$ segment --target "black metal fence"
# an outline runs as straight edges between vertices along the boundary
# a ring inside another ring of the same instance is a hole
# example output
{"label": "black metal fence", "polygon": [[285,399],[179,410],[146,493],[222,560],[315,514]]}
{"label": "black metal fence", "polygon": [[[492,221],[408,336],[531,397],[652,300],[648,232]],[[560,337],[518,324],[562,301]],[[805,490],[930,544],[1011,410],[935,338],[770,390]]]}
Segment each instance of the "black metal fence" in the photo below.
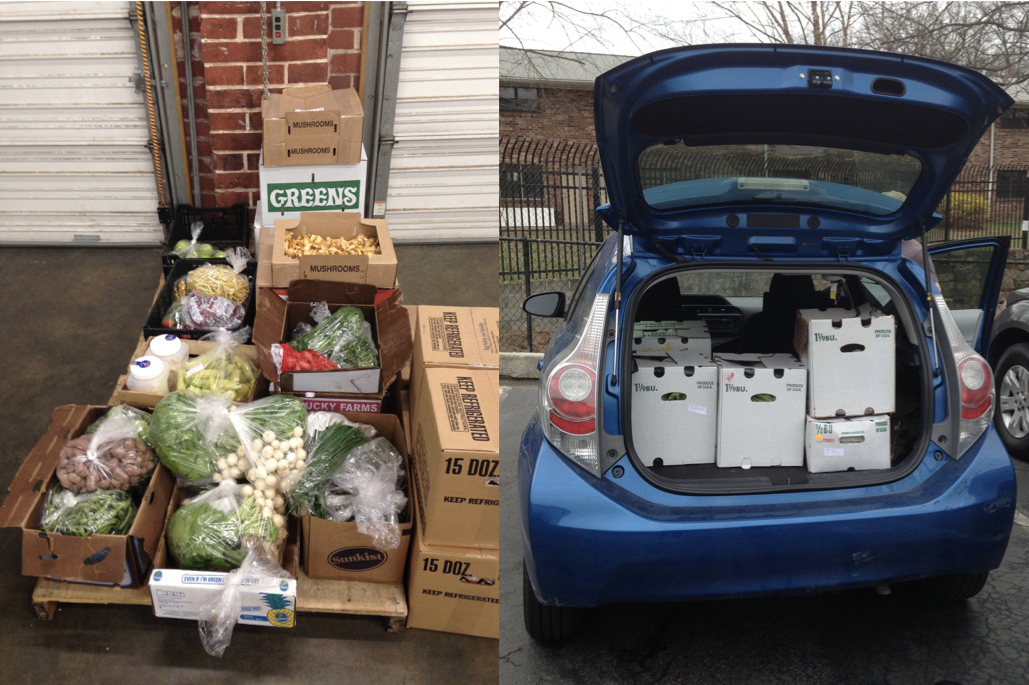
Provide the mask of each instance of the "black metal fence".
{"label": "black metal fence", "polygon": [[[594,209],[609,201],[595,144],[576,142],[502,138],[500,145],[500,275],[501,347],[504,351],[543,351],[557,322],[527,316],[521,309],[522,300],[534,293],[557,290],[571,294],[580,276],[609,230]],[[928,234],[931,241],[953,240],[990,235],[1012,235],[1013,246],[1029,248],[1029,232],[1023,230],[1029,220],[1029,163],[1024,167],[969,166],[964,169],[936,210],[944,220]],[[896,180],[885,171],[881,179],[861,178],[866,187],[890,187]],[[789,176],[812,178],[801,169],[793,169]],[[861,173],[869,173],[867,165]]]}

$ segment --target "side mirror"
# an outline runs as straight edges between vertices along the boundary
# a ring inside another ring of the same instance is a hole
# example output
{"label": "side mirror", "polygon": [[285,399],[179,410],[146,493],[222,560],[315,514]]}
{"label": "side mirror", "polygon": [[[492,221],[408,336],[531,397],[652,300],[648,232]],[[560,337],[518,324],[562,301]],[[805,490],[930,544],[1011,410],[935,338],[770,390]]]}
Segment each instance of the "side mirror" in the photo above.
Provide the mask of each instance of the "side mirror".
{"label": "side mirror", "polygon": [[534,316],[551,317],[563,317],[565,313],[565,301],[566,297],[564,292],[547,292],[530,296],[524,300],[522,307],[524,311]]}

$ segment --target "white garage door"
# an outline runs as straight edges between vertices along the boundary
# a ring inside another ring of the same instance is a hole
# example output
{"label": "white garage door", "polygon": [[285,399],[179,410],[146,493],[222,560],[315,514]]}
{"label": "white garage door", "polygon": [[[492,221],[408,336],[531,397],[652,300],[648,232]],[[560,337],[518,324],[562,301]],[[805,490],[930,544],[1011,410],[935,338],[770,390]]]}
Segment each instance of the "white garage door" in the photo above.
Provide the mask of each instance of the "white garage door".
{"label": "white garage door", "polygon": [[499,57],[497,47],[498,2],[410,2],[405,22],[394,131],[395,143],[392,153],[386,211],[393,238],[398,241],[468,241],[497,240],[499,207],[498,146]]}
{"label": "white garage door", "polygon": [[147,143],[149,137],[144,94],[136,92],[132,79],[138,67],[135,24],[129,20],[130,2],[0,2],[0,239],[0,243],[110,243],[159,244],[163,229],[157,218],[158,195],[153,162]]}

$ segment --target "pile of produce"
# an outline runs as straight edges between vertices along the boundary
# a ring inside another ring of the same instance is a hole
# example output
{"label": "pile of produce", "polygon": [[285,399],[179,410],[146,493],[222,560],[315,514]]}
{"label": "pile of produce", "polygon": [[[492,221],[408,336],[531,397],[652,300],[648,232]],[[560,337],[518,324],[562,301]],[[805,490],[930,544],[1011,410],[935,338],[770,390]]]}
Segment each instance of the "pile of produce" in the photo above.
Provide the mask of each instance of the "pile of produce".
{"label": "pile of produce", "polygon": [[128,533],[136,514],[137,509],[128,493],[122,490],[99,490],[87,493],[75,494],[59,485],[55,485],[49,491],[45,500],[43,514],[40,527],[43,531],[68,535],[85,537],[96,534],[124,535]]}
{"label": "pile of produce", "polygon": [[96,433],[106,420],[119,417],[127,417],[133,421],[136,429],[136,436],[151,449],[154,449],[149,436],[149,426],[152,417],[148,412],[125,404],[121,404],[113,407],[105,414],[85,429],[85,435],[91,435]]}
{"label": "pile of produce", "polygon": [[264,515],[254,499],[242,494],[242,486],[227,481],[191,500],[185,500],[167,521],[166,538],[169,552],[182,569],[205,571],[227,571],[238,567],[245,557],[247,538],[252,536],[273,544],[285,539],[285,519],[281,516],[269,517]]}
{"label": "pile of produce", "polygon": [[251,255],[243,248],[234,248],[224,255],[230,264],[206,264],[190,271],[173,285],[173,292],[176,298],[162,319],[162,325],[168,328],[187,329],[214,328],[237,329],[243,324],[246,311],[245,305],[249,295],[249,279],[242,273]]}
{"label": "pile of produce", "polygon": [[321,518],[329,518],[325,505],[326,489],[331,479],[347,459],[353,449],[367,442],[367,438],[358,427],[344,423],[337,423],[327,427],[312,446],[308,455],[307,466],[300,474],[299,480],[288,490],[291,512],[296,514],[306,508],[315,516]]}
{"label": "pile of produce", "polygon": [[293,258],[298,258],[304,255],[371,255],[380,254],[379,239],[363,235],[357,235],[354,239],[332,238],[319,235],[299,235],[287,234],[284,249],[286,255]]}
{"label": "pile of produce", "polygon": [[308,331],[295,337],[289,342],[275,347],[272,354],[280,358],[279,372],[379,367],[379,356],[371,335],[371,328],[360,310],[354,307],[342,307]]}
{"label": "pile of produce", "polygon": [[[175,475],[189,481],[198,481],[219,476],[219,480],[240,478],[249,471],[252,458],[252,435],[264,435],[266,431],[289,440],[296,428],[303,428],[306,418],[306,410],[299,398],[286,395],[273,395],[242,406],[233,405],[228,399],[214,395],[199,396],[187,391],[175,391],[166,396],[155,408],[151,426],[151,435],[160,461]],[[239,454],[241,446],[245,456]],[[236,462],[229,464],[231,456]]]}

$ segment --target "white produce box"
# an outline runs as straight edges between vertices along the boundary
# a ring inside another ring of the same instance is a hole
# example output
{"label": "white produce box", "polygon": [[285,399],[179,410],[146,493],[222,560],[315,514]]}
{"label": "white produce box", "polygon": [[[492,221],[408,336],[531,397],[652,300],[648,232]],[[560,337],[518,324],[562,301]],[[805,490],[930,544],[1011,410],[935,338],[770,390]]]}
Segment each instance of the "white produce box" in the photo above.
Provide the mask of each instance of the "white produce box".
{"label": "white produce box", "polygon": [[[151,574],[149,584],[155,616],[196,620],[203,617],[201,613],[211,606],[223,589],[227,573],[215,572],[191,571],[176,569],[154,569]],[[284,628],[293,627],[296,607],[296,579],[263,579],[249,576],[241,582],[237,612],[237,622],[242,624]]]}
{"label": "white produce box", "polygon": [[682,366],[686,360],[700,356],[710,360],[712,349],[711,341],[706,322],[700,321],[679,322],[675,321],[641,321],[634,324],[632,350],[633,356],[658,358],[669,357]]}
{"label": "white produce box", "polygon": [[717,441],[717,466],[722,467],[802,466],[804,462],[804,442],[807,371],[791,354],[720,354],[715,357],[719,371],[719,415]]}
{"label": "white produce box", "polygon": [[867,417],[822,419],[807,417],[806,448],[808,470],[813,473],[859,470],[885,469],[891,467],[890,434],[890,416],[880,415]]}
{"label": "white produce box", "polygon": [[636,451],[645,465],[651,466],[657,458],[665,465],[714,463],[717,431],[718,368],[705,357],[684,358],[684,363],[671,364],[653,360],[636,360],[637,369],[632,378],[632,439]]}
{"label": "white produce box", "polygon": [[300,219],[300,212],[327,211],[359,212],[364,216],[367,164],[366,150],[362,147],[360,164],[265,167],[263,163],[263,151],[259,168],[260,198],[265,223],[269,226],[273,225],[275,220]]}
{"label": "white produce box", "polygon": [[895,319],[889,315],[872,316],[868,311],[860,312],[839,308],[825,310],[807,309],[798,311],[794,347],[809,373],[808,415],[819,418],[886,414],[895,411]]}

